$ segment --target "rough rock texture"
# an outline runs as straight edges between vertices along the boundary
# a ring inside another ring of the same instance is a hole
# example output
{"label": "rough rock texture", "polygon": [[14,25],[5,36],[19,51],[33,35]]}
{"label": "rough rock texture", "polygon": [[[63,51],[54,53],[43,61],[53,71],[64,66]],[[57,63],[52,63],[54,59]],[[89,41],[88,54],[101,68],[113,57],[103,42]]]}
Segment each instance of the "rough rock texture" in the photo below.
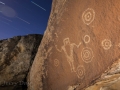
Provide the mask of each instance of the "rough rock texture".
{"label": "rough rock texture", "polygon": [[30,77],[28,80],[30,83],[28,90],[66,90],[74,87],[74,89],[80,90],[89,85],[94,81],[101,76],[101,75],[113,62],[119,58],[120,46],[120,40],[119,36],[120,32],[120,1],[118,0],[53,0],[52,9],[48,24],[48,26],[46,30],[34,62],[31,69],[30,73]]}
{"label": "rough rock texture", "polygon": [[120,58],[119,60],[113,63],[113,65],[106,70],[105,73],[102,74],[100,78],[95,81],[96,83],[93,85],[92,85],[85,89],[86,90],[120,90]]}
{"label": "rough rock texture", "polygon": [[27,75],[29,71],[31,65],[33,61],[36,54],[37,50],[42,38],[42,35],[34,34],[35,35],[19,36],[4,40],[0,40],[0,90],[23,90],[24,86],[27,85],[26,78]]}

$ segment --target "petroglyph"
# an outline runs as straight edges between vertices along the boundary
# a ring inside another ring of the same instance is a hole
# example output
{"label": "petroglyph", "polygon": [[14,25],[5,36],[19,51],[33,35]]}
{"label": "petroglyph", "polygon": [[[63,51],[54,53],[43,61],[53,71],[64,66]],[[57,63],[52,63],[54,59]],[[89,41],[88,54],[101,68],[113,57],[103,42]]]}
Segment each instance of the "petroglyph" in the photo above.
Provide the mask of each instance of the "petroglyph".
{"label": "petroglyph", "polygon": [[102,46],[105,50],[109,50],[111,48],[112,44],[110,40],[108,39],[104,39],[102,42]]}
{"label": "petroglyph", "polygon": [[[81,44],[81,41],[78,45],[74,43],[70,43],[70,42],[69,38],[65,38],[63,41],[64,45],[60,48],[62,49],[58,49],[57,46],[58,45],[55,45],[56,49],[60,52],[64,51],[62,52],[64,52],[66,57],[71,69],[71,72],[76,72],[74,65],[74,63],[73,50],[75,45],[78,49]],[[67,52],[66,46],[69,47],[70,52]]]}
{"label": "petroglyph", "polygon": [[85,75],[85,70],[84,66],[80,65],[77,67],[77,72],[76,73],[78,77],[78,78],[83,79]]}
{"label": "petroglyph", "polygon": [[83,12],[82,17],[83,22],[87,25],[91,24],[93,21],[95,17],[95,13],[93,9],[89,8]]}
{"label": "petroglyph", "polygon": [[90,63],[92,61],[93,57],[94,57],[93,52],[91,48],[86,47],[85,49],[84,47],[81,53],[82,60],[86,63]]}
{"label": "petroglyph", "polygon": [[83,39],[85,43],[89,43],[90,41],[90,36],[89,35],[85,35]]}
{"label": "petroglyph", "polygon": [[59,60],[57,59],[54,60],[54,64],[57,68],[59,65]]}

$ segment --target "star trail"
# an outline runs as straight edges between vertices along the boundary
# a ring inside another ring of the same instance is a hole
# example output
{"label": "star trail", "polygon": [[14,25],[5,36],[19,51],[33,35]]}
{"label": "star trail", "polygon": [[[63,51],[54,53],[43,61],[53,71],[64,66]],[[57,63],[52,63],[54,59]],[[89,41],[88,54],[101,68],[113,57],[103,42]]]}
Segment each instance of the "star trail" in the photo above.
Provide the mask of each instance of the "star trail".
{"label": "star trail", "polygon": [[48,20],[50,13],[51,8],[52,0],[31,0],[33,1],[27,0],[0,0],[0,40],[3,39],[10,38],[14,36],[22,35],[33,34],[44,34],[44,32],[46,28]]}
{"label": "star trail", "polygon": [[46,11],[46,9],[45,9],[39,5],[32,1],[30,2],[37,6],[41,8],[42,10]]}

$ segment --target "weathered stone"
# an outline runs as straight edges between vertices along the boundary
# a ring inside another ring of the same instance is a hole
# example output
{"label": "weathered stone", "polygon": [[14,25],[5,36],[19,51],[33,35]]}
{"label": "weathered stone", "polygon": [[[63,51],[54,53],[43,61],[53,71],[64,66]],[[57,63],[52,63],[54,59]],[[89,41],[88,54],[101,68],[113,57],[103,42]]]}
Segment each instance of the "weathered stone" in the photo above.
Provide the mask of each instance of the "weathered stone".
{"label": "weathered stone", "polygon": [[86,90],[120,90],[120,58],[118,61],[114,62],[112,66],[107,69],[101,76],[101,77],[94,82],[93,85],[92,85],[85,89]]}
{"label": "weathered stone", "polygon": [[8,39],[2,40],[0,40],[0,90],[22,90],[24,89],[19,89],[23,86],[27,85],[26,78],[27,75],[29,71],[30,67],[31,66],[37,51],[37,50],[42,38],[42,35],[34,34],[35,35],[19,36]]}
{"label": "weathered stone", "polygon": [[66,90],[71,88],[71,86],[74,86],[74,89],[78,87],[78,85],[80,90],[89,85],[95,80],[100,77],[103,72],[107,69],[107,67],[111,65],[113,61],[117,60],[119,58],[120,46],[120,37],[119,39],[120,28],[119,23],[120,25],[120,15],[119,17],[120,9],[120,1],[116,0],[62,0],[53,0],[52,9],[48,24],[48,26],[46,30],[34,62],[32,66],[30,74],[30,78],[28,80],[30,83],[28,90]]}

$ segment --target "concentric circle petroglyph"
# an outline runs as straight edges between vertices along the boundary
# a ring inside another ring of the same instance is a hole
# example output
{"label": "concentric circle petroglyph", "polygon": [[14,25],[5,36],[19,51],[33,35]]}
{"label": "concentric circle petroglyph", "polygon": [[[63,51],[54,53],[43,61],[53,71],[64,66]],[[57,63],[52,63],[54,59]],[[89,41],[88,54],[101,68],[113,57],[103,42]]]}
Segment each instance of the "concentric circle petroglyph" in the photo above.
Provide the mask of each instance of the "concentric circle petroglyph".
{"label": "concentric circle petroglyph", "polygon": [[54,60],[54,64],[57,68],[59,65],[59,60],[57,59]]}
{"label": "concentric circle petroglyph", "polygon": [[93,57],[94,57],[93,52],[91,48],[86,47],[85,49],[84,47],[81,53],[82,60],[86,63],[88,63],[92,61]]}
{"label": "concentric circle petroglyph", "polygon": [[110,49],[112,45],[111,41],[108,39],[104,39],[102,42],[102,47],[106,50]]}
{"label": "concentric circle petroglyph", "polygon": [[90,41],[90,36],[89,35],[85,35],[83,39],[85,43],[89,43]]}
{"label": "concentric circle petroglyph", "polygon": [[79,65],[77,68],[77,73],[76,71],[78,78],[82,79],[83,77],[84,79],[85,74],[85,70],[84,66]]}
{"label": "concentric circle petroglyph", "polygon": [[93,9],[89,8],[83,12],[82,17],[83,22],[88,25],[93,22],[93,21],[95,17],[95,13]]}

